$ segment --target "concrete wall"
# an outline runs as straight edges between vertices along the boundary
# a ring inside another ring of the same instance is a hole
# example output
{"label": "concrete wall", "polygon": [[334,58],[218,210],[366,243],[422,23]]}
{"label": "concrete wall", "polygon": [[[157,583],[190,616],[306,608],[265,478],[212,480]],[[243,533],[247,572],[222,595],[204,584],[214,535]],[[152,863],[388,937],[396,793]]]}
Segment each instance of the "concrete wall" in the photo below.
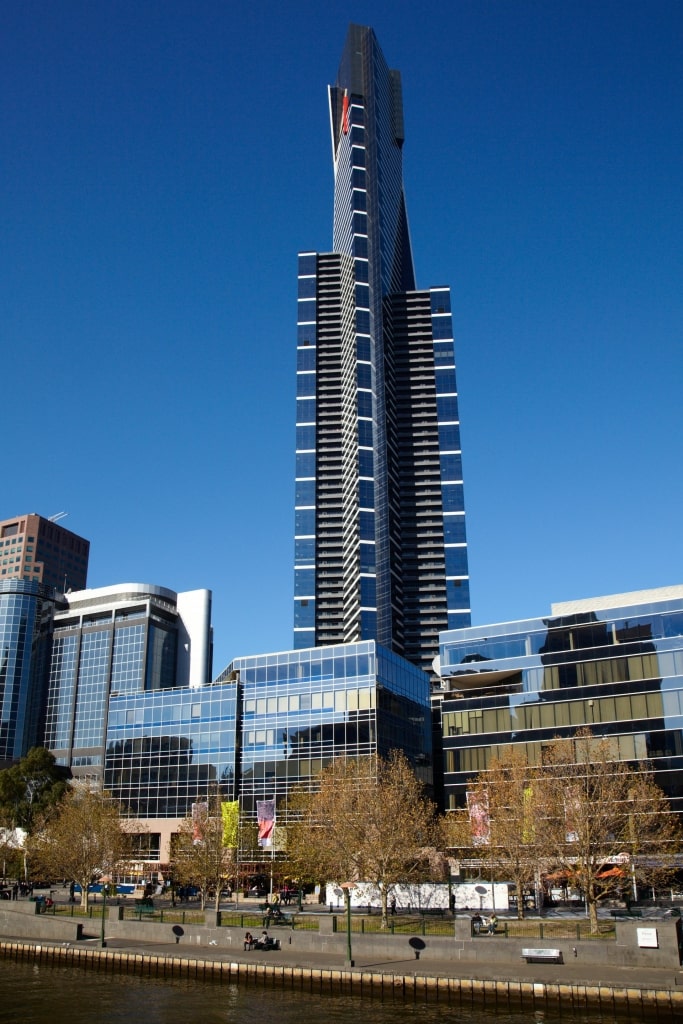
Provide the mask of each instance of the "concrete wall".
{"label": "concrete wall", "polygon": [[[382,934],[352,935],[353,956],[412,957],[418,954],[420,960],[452,958],[457,963],[493,962],[507,964],[520,962],[522,949],[526,947],[553,948],[561,950],[565,962],[589,963],[593,965],[676,968],[682,964],[683,934],[679,918],[644,922],[617,922],[617,940],[592,940],[522,939],[483,935],[472,939],[469,919],[456,918],[452,936],[419,936]],[[244,929],[219,926],[208,923],[216,917],[207,911],[205,925],[178,925],[165,922],[119,920],[121,907],[110,907],[105,925],[106,937],[172,944],[187,948],[217,947],[229,953],[243,950]],[[36,938],[48,941],[74,941],[99,938],[101,931],[100,917],[80,921],[76,918],[35,913],[35,904],[20,901],[0,910],[0,935],[19,938]],[[306,930],[287,927],[270,927],[270,934],[292,949],[303,952],[326,952],[346,956],[346,930],[333,932],[334,916],[322,914],[318,919],[320,930]],[[655,928],[657,948],[645,948],[639,945],[639,933],[642,928]]]}

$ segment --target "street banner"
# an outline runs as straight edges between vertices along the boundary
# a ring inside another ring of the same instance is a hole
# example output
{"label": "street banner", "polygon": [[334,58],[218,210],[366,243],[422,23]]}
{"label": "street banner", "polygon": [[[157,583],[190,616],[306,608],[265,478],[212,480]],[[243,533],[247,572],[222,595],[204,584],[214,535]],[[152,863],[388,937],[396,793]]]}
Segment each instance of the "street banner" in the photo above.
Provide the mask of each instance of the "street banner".
{"label": "street banner", "polygon": [[258,845],[261,847],[271,847],[273,844],[273,837],[275,817],[275,799],[271,800],[257,801],[258,835]]}
{"label": "street banner", "polygon": [[487,792],[467,791],[466,797],[472,837],[474,845],[485,845],[489,843],[490,835],[489,802]]}
{"label": "street banner", "polygon": [[238,801],[221,802],[221,809],[223,828],[223,835],[222,842],[224,847],[231,848],[236,848],[238,844],[239,806]]}

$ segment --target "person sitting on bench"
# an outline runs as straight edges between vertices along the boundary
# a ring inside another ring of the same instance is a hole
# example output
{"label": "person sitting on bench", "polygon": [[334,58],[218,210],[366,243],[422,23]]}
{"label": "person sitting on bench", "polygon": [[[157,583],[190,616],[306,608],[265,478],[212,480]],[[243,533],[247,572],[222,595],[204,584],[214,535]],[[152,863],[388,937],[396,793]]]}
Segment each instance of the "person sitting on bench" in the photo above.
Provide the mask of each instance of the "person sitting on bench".
{"label": "person sitting on bench", "polygon": [[244,950],[247,951],[252,949],[256,945],[256,941],[253,937],[249,931],[247,931],[244,938]]}

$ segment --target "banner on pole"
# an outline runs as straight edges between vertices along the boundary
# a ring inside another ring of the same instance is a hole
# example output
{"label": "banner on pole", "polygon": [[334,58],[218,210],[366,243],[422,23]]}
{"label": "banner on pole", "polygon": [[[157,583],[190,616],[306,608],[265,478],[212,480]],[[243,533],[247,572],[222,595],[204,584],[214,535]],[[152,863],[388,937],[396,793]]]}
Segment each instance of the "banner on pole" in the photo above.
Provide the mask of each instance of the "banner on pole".
{"label": "banner on pole", "polygon": [[273,838],[275,818],[275,799],[271,800],[257,801],[258,837],[258,845],[261,847],[272,847],[273,843]]}
{"label": "banner on pole", "polygon": [[230,848],[236,848],[238,844],[239,806],[238,801],[221,802],[221,809],[223,828],[223,835],[222,840],[223,846]]}

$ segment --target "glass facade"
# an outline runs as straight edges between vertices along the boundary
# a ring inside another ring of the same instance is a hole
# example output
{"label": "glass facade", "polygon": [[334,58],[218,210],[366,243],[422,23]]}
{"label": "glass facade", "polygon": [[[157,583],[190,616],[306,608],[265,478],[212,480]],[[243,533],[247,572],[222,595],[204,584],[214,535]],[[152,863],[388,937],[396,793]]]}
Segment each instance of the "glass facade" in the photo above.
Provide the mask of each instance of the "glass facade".
{"label": "glass facade", "polygon": [[179,632],[179,619],[174,592],[128,584],[128,589],[104,588],[100,591],[83,591],[63,598],[67,608],[56,615],[46,706],[44,742],[61,764],[71,767],[75,774],[102,776],[108,709],[110,696],[142,693],[167,689],[187,680],[177,679]]}
{"label": "glass facade", "polygon": [[190,814],[193,803],[215,798],[226,801],[235,799],[236,738],[238,691],[234,683],[193,689],[187,688],[112,696],[109,703],[104,774],[104,787],[128,808],[133,816],[144,818],[183,818]]}
{"label": "glass facade", "polygon": [[649,762],[675,810],[683,813],[683,587],[597,600],[554,606],[551,617],[469,628],[443,634],[441,640],[441,670],[447,686],[441,705],[446,805],[451,808],[464,804],[468,778],[487,768],[490,759],[513,746],[522,747],[530,759],[540,763],[545,745],[557,737],[572,735],[579,727],[588,726],[595,735],[609,739],[616,760]]}
{"label": "glass facade", "polygon": [[240,795],[242,814],[256,819],[256,801],[276,798],[279,824],[287,823],[283,798],[294,785],[310,786],[320,769],[336,757],[386,756],[392,748],[403,750],[427,786],[432,780],[428,677],[417,668],[371,641],[352,644],[235,659],[220,677],[237,681],[241,692]]}
{"label": "glass facade", "polygon": [[300,253],[298,287],[294,630],[297,649],[372,638],[429,672],[437,651],[439,631],[469,624],[469,592],[458,407],[449,289],[416,292],[402,175],[403,117],[400,74],[388,67],[372,30],[351,24],[335,84],[329,90],[335,180],[333,253]]}
{"label": "glass facade", "polygon": [[0,760],[16,759],[25,755],[30,748],[40,742],[50,647],[52,622],[55,604],[55,594],[53,589],[36,582],[14,579],[0,581]]}

